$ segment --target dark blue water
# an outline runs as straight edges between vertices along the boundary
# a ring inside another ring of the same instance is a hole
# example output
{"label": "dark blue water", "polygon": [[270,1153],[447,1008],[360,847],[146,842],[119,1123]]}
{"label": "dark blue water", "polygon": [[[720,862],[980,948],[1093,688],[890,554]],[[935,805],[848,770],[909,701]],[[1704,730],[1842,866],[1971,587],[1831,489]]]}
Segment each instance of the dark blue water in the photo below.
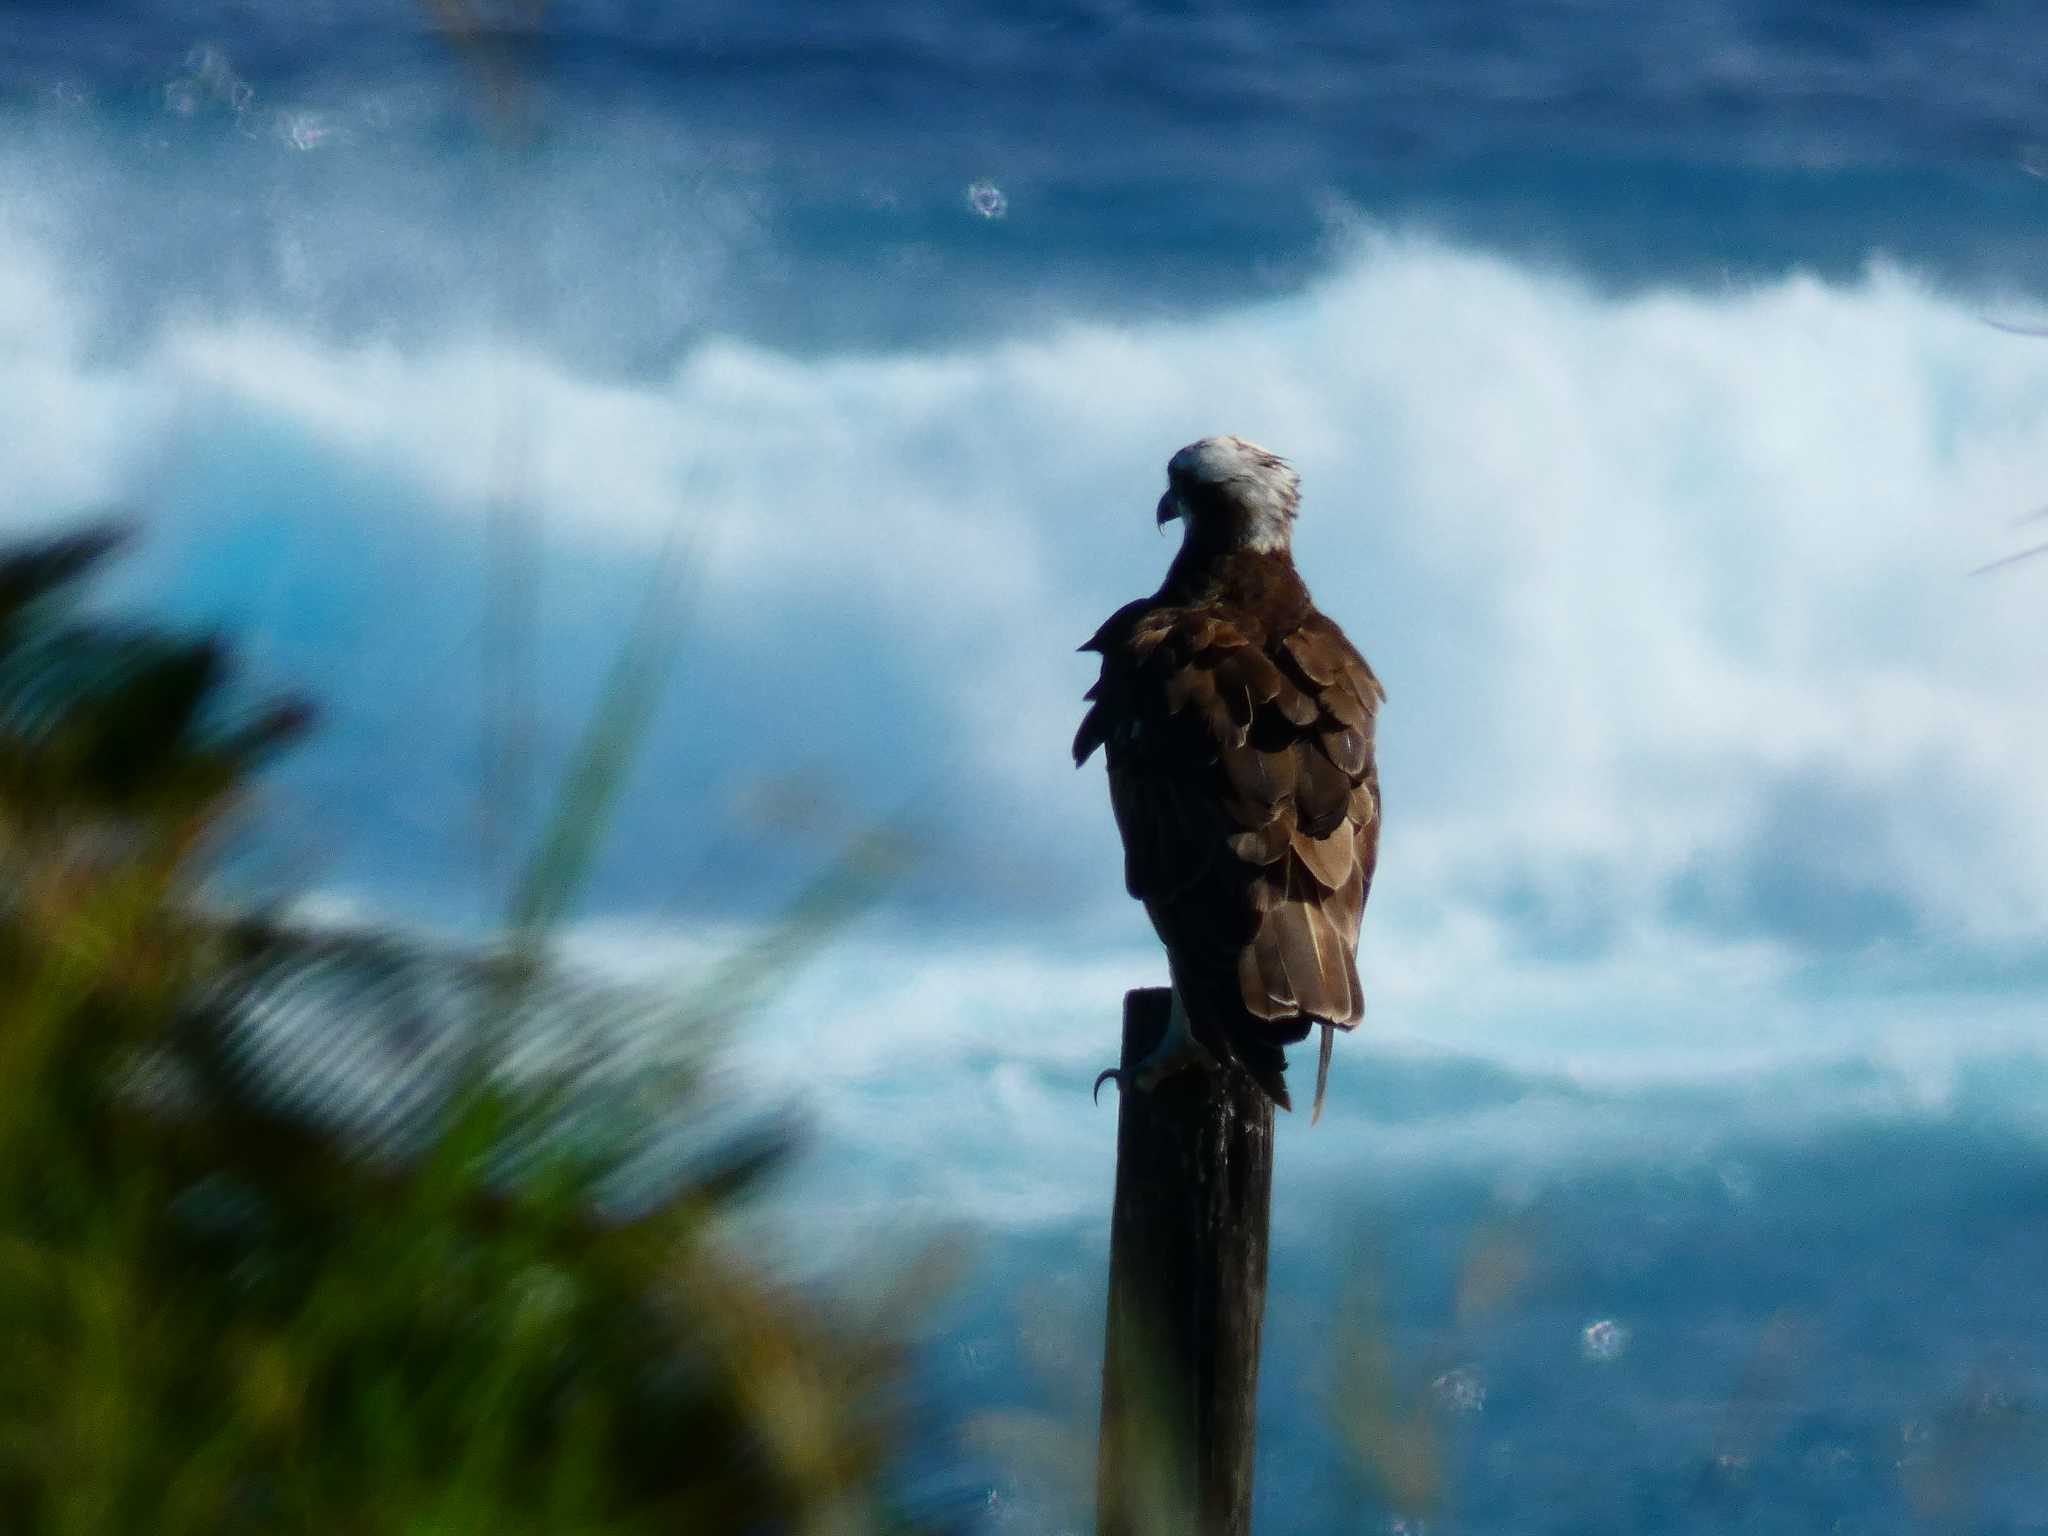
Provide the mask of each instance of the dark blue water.
{"label": "dark blue water", "polygon": [[[2048,1261],[2048,1156],[2037,1135],[1934,1116],[1873,1116],[1760,1135],[1739,1129],[1741,1093],[1647,1095],[1636,1113],[1728,1125],[1674,1161],[1646,1134],[1637,1153],[1546,1171],[1478,1151],[1458,1172],[1356,1168],[1352,1188],[1307,1206],[1286,1193],[1290,1145],[1284,1136],[1261,1411],[1257,1530],[1306,1533],[1334,1529],[1487,1531],[2039,1531],[2048,1375],[2038,1292]],[[1099,1232],[992,1240],[975,1290],[951,1315],[929,1362],[944,1403],[967,1418],[994,1405],[1019,1411],[1040,1438],[1008,1428],[1030,1453],[987,1485],[934,1457],[930,1477],[1001,1530],[1084,1528],[1102,1302]],[[1381,1131],[1405,1122],[1478,1121],[1477,1111],[1558,1090],[1457,1068],[1386,1062]],[[1360,1448],[1391,1445],[1398,1425],[1412,1454],[1395,1465]]]}
{"label": "dark blue water", "polygon": [[[803,350],[924,344],[1042,326],[1049,317],[1172,315],[1295,289],[1326,253],[1332,208],[1595,273],[1616,284],[1732,282],[1796,268],[1842,276],[1878,250],[1977,284],[2038,283],[2048,261],[2039,209],[2048,154],[2048,72],[2027,5],[1703,5],[1648,17],[1615,3],[1363,7],[1094,4],[968,8],[898,4],[836,6],[827,22],[801,9],[553,5],[530,32],[513,6],[457,48],[405,0],[363,7],[10,5],[0,95],[64,214],[81,222],[123,299],[114,328],[131,336],[138,306],[261,299],[346,335],[401,333],[423,317],[503,315],[588,365],[659,370],[707,333],[740,334]],[[995,187],[1003,217],[963,220],[968,187]],[[738,248],[716,271],[684,270],[707,242]],[[606,303],[577,291],[600,267]]]}

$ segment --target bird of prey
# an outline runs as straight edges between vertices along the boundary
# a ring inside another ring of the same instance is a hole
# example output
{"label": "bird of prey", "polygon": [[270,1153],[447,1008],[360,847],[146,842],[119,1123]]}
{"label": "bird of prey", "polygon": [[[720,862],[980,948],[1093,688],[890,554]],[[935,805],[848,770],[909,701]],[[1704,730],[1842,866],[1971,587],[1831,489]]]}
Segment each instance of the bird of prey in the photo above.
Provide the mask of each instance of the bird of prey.
{"label": "bird of prey", "polygon": [[1227,435],[1196,441],[1173,455],[1156,519],[1183,523],[1183,543],[1158,592],[1120,608],[1081,648],[1102,656],[1101,672],[1073,745],[1077,766],[1104,747],[1111,799],[1126,855],[1126,889],[1144,905],[1167,951],[1172,989],[1171,1023],[1160,1045],[1126,1074],[1113,1069],[1097,1079],[1148,1091],[1175,1070],[1212,1061],[1240,1064],[1278,1105],[1289,1107],[1283,1048],[1323,1028],[1313,1119],[1322,1111],[1334,1028],[1355,1027],[1365,1006],[1354,952],[1379,850],[1380,802],[1374,732],[1382,685],[1336,624],[1317,610],[1292,560],[1291,535],[1299,500],[1299,477],[1285,461],[1255,444]]}

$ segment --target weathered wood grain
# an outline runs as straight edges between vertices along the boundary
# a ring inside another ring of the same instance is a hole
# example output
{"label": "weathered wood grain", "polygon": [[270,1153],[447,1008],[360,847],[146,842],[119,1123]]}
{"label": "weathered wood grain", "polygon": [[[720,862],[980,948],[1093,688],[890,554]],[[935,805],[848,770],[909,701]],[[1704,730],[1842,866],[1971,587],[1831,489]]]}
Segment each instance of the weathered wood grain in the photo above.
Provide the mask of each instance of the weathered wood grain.
{"label": "weathered wood grain", "polygon": [[[1274,1122],[1274,1104],[1247,1073],[1233,1070],[1180,1072],[1149,1093],[1132,1089],[1121,1094],[1097,1490],[1097,1536],[1153,1536],[1164,1532],[1249,1536],[1252,1497],[1260,1339],[1266,1288]],[[1121,1063],[1128,1072],[1165,1030],[1171,994],[1162,987],[1126,993]]]}

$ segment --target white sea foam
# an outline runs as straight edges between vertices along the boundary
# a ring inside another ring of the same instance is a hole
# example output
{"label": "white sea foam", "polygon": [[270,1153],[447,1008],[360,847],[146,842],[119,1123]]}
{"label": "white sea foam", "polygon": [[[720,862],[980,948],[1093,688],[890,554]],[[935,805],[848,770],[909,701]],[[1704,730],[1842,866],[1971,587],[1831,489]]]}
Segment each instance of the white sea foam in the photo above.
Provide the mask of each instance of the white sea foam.
{"label": "white sea foam", "polygon": [[[1284,451],[1302,472],[1301,565],[1385,676],[1386,845],[1364,944],[1370,1035],[1602,1080],[1873,1056],[1942,1102],[1944,1041],[2031,1052],[2041,1044],[2037,946],[2048,925],[2048,639],[2039,570],[1965,579],[2048,490],[2048,346],[1983,325],[1978,298],[1941,292],[1880,260],[1848,284],[1796,277],[1744,291],[1607,294],[1577,277],[1400,234],[1361,233],[1302,291],[1202,318],[1123,325],[1050,321],[1036,334],[930,352],[799,359],[731,341],[707,343],[653,381],[595,375],[518,340],[463,332],[342,346],[273,313],[186,315],[101,356],[106,303],[59,236],[12,201],[0,216],[0,529],[43,521],[65,507],[146,496],[153,467],[189,447],[195,418],[273,425],[417,491],[423,517],[477,517],[498,483],[505,409],[520,423],[525,491],[553,537],[641,553],[688,507],[707,520],[703,622],[740,647],[795,648],[835,615],[855,617],[879,648],[851,656],[823,646],[810,663],[849,690],[887,674],[937,699],[943,728],[903,749],[929,769],[934,815],[972,836],[953,889],[963,908],[1012,883],[1042,920],[1004,937],[872,937],[821,963],[747,1046],[754,1070],[819,1093],[834,1135],[881,1167],[918,1167],[934,1199],[1002,1181],[1013,1210],[1049,1213],[1110,1133],[1072,1086],[1113,1051],[1116,994],[1159,975],[1144,919],[1126,899],[1099,773],[1073,774],[1064,753],[1090,666],[1069,651],[1113,606],[1153,585],[1169,553],[1150,529],[1166,453],[1203,433],[1239,432]],[[859,742],[837,745],[857,790],[891,791]],[[698,748],[742,756],[776,744],[718,739],[714,718]],[[1524,1111],[1517,1122],[1567,1134],[1574,1114]]]}

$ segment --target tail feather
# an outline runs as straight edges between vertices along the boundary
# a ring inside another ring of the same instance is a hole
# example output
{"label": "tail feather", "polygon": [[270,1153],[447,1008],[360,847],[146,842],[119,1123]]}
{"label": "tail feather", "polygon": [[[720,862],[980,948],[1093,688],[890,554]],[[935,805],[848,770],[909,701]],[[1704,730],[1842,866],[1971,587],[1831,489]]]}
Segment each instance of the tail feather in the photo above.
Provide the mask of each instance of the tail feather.
{"label": "tail feather", "polygon": [[1268,1039],[1241,1036],[1233,1043],[1238,1062],[1278,1107],[1291,1111],[1292,1106],[1284,1075],[1286,1066],[1285,1054],[1280,1045]]}
{"label": "tail feather", "polygon": [[1323,1109],[1333,1049],[1335,1027],[1327,1022],[1322,1022],[1316,1086],[1311,1121],[1311,1126],[1318,1122]]}
{"label": "tail feather", "polygon": [[1280,1109],[1293,1109],[1285,1077],[1287,1063],[1285,1047],[1303,1042],[1317,1021],[1300,1014],[1276,1020],[1261,1019],[1244,1008],[1234,985],[1226,983],[1222,986],[1194,988],[1181,994],[1188,1010],[1192,1034],[1224,1066],[1236,1065],[1248,1074]]}

